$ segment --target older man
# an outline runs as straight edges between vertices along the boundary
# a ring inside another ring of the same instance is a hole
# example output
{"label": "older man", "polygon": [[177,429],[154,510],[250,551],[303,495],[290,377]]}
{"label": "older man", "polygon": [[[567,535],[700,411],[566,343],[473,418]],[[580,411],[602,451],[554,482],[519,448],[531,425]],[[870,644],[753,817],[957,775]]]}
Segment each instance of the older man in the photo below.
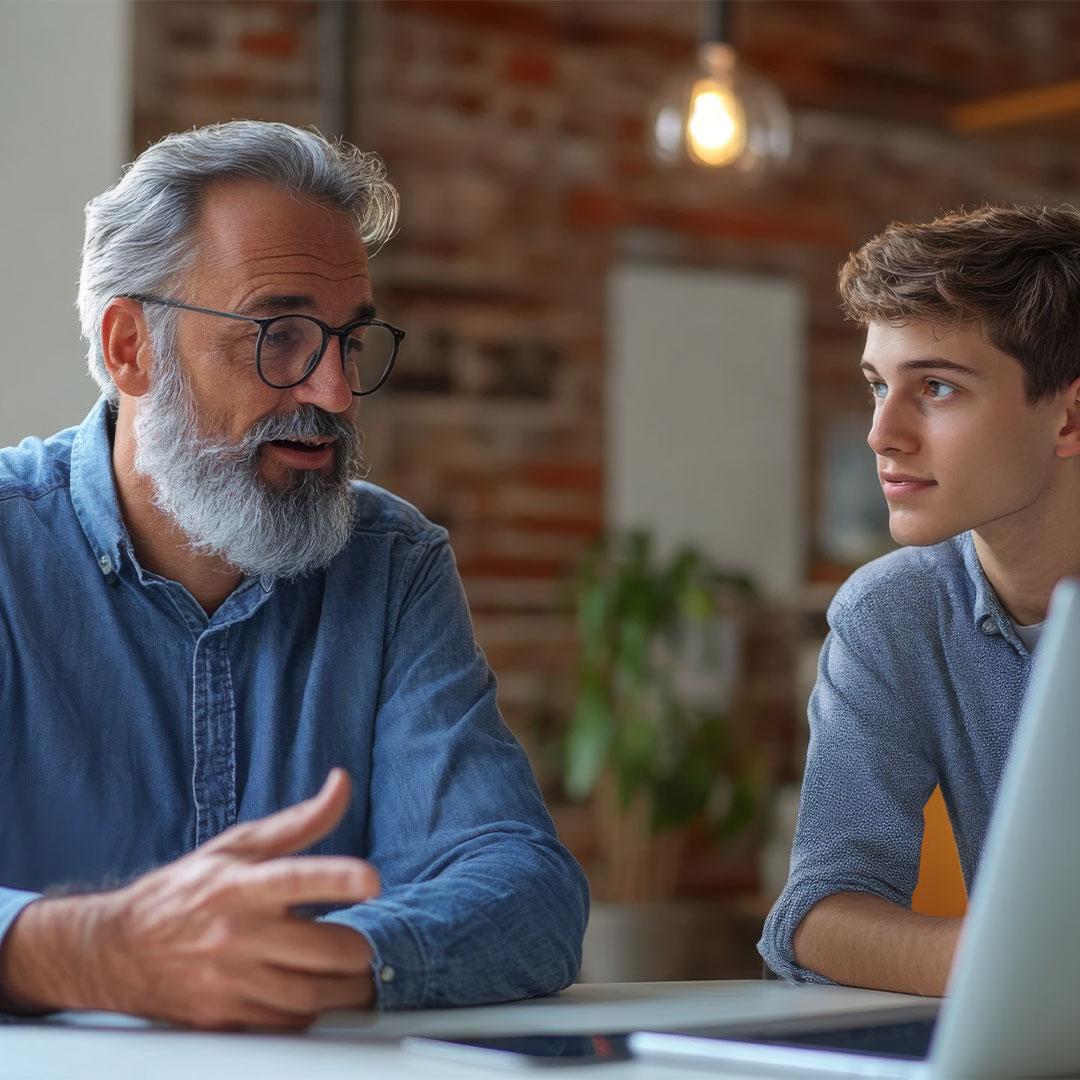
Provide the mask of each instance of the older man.
{"label": "older man", "polygon": [[11,1013],[101,1007],[206,1027],[304,1027],[323,1009],[373,1005],[394,1008],[475,1003],[556,992],[576,977],[589,897],[581,871],[557,839],[525,757],[497,714],[494,680],[476,644],[446,533],[404,502],[355,478],[363,472],[355,404],[388,378],[404,332],[376,318],[367,255],[393,232],[398,199],[378,159],[287,125],[235,122],[171,136],[146,151],[115,186],[89,204],[78,302],[92,372],[104,394],[81,426],[0,452],[0,1002]]}

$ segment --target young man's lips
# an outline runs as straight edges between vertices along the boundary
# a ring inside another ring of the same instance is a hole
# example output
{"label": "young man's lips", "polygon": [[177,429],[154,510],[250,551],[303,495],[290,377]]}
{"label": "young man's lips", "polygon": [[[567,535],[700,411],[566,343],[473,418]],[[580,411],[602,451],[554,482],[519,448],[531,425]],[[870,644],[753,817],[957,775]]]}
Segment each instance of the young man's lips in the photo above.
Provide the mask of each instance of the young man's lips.
{"label": "young man's lips", "polygon": [[936,485],[936,481],[903,474],[895,474],[881,473],[879,477],[882,487],[887,498],[897,498],[918,493]]}

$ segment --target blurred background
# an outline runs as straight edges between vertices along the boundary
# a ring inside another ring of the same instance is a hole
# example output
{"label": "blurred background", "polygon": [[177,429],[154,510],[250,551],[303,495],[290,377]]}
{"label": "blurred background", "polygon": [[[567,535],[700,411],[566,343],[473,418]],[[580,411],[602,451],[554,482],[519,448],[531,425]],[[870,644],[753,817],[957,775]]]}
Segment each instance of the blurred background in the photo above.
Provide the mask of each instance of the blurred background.
{"label": "blurred background", "polygon": [[[891,547],[866,438],[870,407],[857,368],[862,336],[839,315],[835,272],[847,254],[894,219],[919,220],[986,201],[1072,201],[1080,190],[1080,5],[1039,0],[529,0],[1,0],[0,70],[3,110],[0,438],[4,444],[78,423],[95,398],[73,312],[84,204],[154,139],[180,128],[238,117],[311,124],[382,154],[402,195],[401,231],[372,262],[380,313],[410,334],[389,386],[360,406],[374,481],[400,493],[450,530],[481,643],[499,678],[503,714],[528,748],[563,834],[590,871],[597,897],[585,978],[698,977],[756,974],[753,941],[785,872],[805,743],[805,710],[830,595],[851,569]],[[721,42],[739,67],[736,80],[699,106],[720,150],[691,153],[678,125],[679,94],[706,77],[700,46]],[[963,905],[953,882],[927,903]]]}

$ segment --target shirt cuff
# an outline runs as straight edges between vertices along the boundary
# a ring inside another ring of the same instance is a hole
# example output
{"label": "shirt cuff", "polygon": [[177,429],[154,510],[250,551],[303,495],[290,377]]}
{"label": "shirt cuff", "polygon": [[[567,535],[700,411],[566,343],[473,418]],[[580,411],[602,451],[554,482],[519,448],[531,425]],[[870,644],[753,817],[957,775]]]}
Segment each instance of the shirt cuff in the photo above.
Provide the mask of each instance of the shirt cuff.
{"label": "shirt cuff", "polygon": [[[16,919],[29,904],[41,898],[42,894],[0,887],[0,950],[2,950],[5,938]],[[5,1013],[3,1006],[3,988],[0,986],[0,1023],[10,1018],[11,1014]]]}
{"label": "shirt cuff", "polygon": [[904,907],[904,901],[895,893],[866,881],[853,879],[826,881],[809,879],[798,882],[789,881],[767,917],[758,949],[766,964],[776,973],[787,980],[824,985],[836,985],[834,981],[816,972],[798,965],[794,957],[793,938],[802,920],[815,905],[829,896],[844,893],[859,893],[873,896]]}
{"label": "shirt cuff", "polygon": [[0,947],[2,947],[4,939],[12,924],[25,907],[31,903],[42,898],[42,894],[6,888],[0,888]]}
{"label": "shirt cuff", "polygon": [[375,1007],[380,1010],[398,1010],[424,1007],[432,998],[430,983],[431,966],[420,938],[408,921],[392,902],[376,899],[330,913],[318,920],[346,926],[362,934],[367,940],[373,952],[372,969],[376,994]]}
{"label": "shirt cuff", "polygon": [[798,884],[789,882],[767,917],[757,949],[768,966],[776,975],[789,981],[822,985],[835,985],[832,980],[795,962],[793,944],[794,934],[804,917],[817,903],[844,888],[824,882],[805,882]]}

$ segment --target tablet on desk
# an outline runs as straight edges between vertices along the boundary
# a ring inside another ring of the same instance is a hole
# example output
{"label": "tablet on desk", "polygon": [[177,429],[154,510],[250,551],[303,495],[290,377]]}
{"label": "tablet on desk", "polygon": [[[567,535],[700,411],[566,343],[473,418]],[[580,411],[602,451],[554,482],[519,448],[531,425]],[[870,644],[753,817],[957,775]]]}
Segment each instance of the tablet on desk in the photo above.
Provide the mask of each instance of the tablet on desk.
{"label": "tablet on desk", "polygon": [[560,1035],[556,1034],[507,1037],[456,1039],[442,1039],[419,1037],[406,1037],[402,1042],[402,1049],[408,1052],[450,1061],[503,1068],[557,1067],[561,1065],[597,1064],[630,1059],[626,1034],[584,1035],[576,1034]]}

